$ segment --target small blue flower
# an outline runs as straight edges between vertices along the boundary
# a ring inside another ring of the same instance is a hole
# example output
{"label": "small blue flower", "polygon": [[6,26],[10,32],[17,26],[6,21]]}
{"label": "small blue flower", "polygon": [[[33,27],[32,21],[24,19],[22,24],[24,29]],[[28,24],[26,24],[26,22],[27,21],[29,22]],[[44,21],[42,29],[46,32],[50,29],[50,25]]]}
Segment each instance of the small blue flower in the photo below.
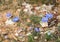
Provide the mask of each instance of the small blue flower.
{"label": "small blue flower", "polygon": [[12,16],[11,13],[7,13],[6,16],[8,18],[10,18]]}
{"label": "small blue flower", "polygon": [[40,20],[43,22],[48,22],[48,18],[46,17],[44,17]]}
{"label": "small blue flower", "polygon": [[41,30],[38,28],[34,28],[35,31],[38,32]]}
{"label": "small blue flower", "polygon": [[15,17],[11,20],[14,22],[20,21],[19,20],[19,18],[17,17]]}
{"label": "small blue flower", "polygon": [[50,14],[46,14],[45,16],[50,19],[53,18],[53,14],[49,13]]}

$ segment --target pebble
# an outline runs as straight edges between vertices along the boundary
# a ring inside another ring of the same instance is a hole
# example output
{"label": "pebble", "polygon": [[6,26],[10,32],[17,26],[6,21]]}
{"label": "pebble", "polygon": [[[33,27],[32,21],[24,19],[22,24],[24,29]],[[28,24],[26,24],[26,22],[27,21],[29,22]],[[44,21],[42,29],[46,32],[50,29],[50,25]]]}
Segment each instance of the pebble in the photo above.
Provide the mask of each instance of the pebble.
{"label": "pebble", "polygon": [[10,19],[11,20],[6,20],[5,24],[8,25],[14,24],[14,22]]}
{"label": "pebble", "polygon": [[15,36],[18,36],[20,34],[16,33],[15,32]]}
{"label": "pebble", "polygon": [[26,35],[29,36],[27,35],[31,35],[31,33],[29,31]]}
{"label": "pebble", "polygon": [[9,36],[5,36],[5,39],[9,38],[7,37]]}
{"label": "pebble", "polygon": [[34,39],[38,39],[38,36],[35,36]]}

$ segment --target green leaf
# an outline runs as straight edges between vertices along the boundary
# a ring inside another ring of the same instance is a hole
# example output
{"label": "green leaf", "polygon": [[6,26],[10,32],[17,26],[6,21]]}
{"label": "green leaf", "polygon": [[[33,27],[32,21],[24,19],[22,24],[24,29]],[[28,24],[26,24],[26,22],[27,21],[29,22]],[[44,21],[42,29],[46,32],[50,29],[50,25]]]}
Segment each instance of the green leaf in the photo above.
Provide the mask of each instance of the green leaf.
{"label": "green leaf", "polygon": [[60,42],[60,40],[58,38],[56,42]]}
{"label": "green leaf", "polygon": [[46,33],[45,38],[48,40],[46,41],[51,40],[52,36],[47,34]]}
{"label": "green leaf", "polygon": [[31,18],[30,19],[34,24],[38,24],[39,23],[41,18],[37,16],[33,15],[29,17]]}
{"label": "green leaf", "polygon": [[58,30],[60,31],[60,26],[58,26]]}
{"label": "green leaf", "polygon": [[30,35],[28,37],[28,42],[34,42],[33,37],[34,36]]}

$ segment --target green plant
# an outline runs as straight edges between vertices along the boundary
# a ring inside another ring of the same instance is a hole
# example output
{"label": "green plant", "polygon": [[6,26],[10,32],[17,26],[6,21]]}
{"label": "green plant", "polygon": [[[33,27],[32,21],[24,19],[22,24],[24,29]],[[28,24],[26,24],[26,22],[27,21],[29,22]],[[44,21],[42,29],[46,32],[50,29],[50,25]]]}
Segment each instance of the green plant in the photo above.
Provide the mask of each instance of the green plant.
{"label": "green plant", "polygon": [[33,37],[34,36],[30,35],[28,37],[28,42],[34,42]]}
{"label": "green plant", "polygon": [[27,27],[28,26],[32,25],[31,22],[26,22]]}
{"label": "green plant", "polygon": [[32,35],[35,36],[39,36],[40,34],[40,32],[37,32],[33,30]]}
{"label": "green plant", "polygon": [[3,4],[5,3],[5,0],[0,0],[0,3]]}
{"label": "green plant", "polygon": [[34,15],[30,16],[31,23],[32,22],[35,24],[39,24],[41,18],[37,16]]}
{"label": "green plant", "polygon": [[58,26],[58,30],[60,31],[60,26]]}
{"label": "green plant", "polygon": [[32,3],[32,1],[35,5],[36,4],[40,1],[38,0],[30,0],[28,1]]}
{"label": "green plant", "polygon": [[20,26],[20,22],[18,22],[17,26]]}
{"label": "green plant", "polygon": [[1,0],[0,1],[0,6],[2,4]]}
{"label": "green plant", "polygon": [[60,42],[60,38],[59,37],[56,41],[56,42]]}
{"label": "green plant", "polygon": [[51,40],[52,36],[51,33],[49,36],[46,32],[45,37],[47,41]]}
{"label": "green plant", "polygon": [[21,9],[19,16],[19,17],[24,15],[23,9],[22,11]]}
{"label": "green plant", "polygon": [[18,42],[14,39],[12,39],[11,42]]}

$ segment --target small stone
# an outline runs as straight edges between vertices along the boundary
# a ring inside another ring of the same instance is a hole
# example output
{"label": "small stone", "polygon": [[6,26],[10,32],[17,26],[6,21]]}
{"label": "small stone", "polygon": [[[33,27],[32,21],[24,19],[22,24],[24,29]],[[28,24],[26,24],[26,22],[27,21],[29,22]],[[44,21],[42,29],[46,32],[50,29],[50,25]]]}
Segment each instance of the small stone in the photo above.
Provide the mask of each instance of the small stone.
{"label": "small stone", "polygon": [[60,23],[58,23],[58,26],[60,26]]}
{"label": "small stone", "polygon": [[38,39],[38,36],[35,36],[34,39]]}
{"label": "small stone", "polygon": [[58,19],[60,20],[60,15],[58,15],[57,18]]}
{"label": "small stone", "polygon": [[25,38],[23,38],[22,41],[25,41]]}
{"label": "small stone", "polygon": [[5,38],[8,38],[8,36],[5,36]]}
{"label": "small stone", "polygon": [[14,22],[10,19],[11,20],[8,20],[4,23],[7,25],[14,24]]}
{"label": "small stone", "polygon": [[0,27],[2,25],[0,22]]}
{"label": "small stone", "polygon": [[42,32],[40,32],[40,34],[45,34]]}
{"label": "small stone", "polygon": [[48,27],[48,23],[46,22],[42,22],[40,23],[42,27]]}
{"label": "small stone", "polygon": [[0,31],[1,33],[1,28]]}
{"label": "small stone", "polygon": [[27,36],[32,34],[30,32],[26,34]]}
{"label": "small stone", "polygon": [[47,41],[46,38],[45,41]]}
{"label": "small stone", "polygon": [[22,9],[17,9],[18,12],[22,11],[20,10]]}
{"label": "small stone", "polygon": [[15,36],[18,36],[18,33],[15,33]]}

